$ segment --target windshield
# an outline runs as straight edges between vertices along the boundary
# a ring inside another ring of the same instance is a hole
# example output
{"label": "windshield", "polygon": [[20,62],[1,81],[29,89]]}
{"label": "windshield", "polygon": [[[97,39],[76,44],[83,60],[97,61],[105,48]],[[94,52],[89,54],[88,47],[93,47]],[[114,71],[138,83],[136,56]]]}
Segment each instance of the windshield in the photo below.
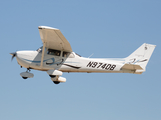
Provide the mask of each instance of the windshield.
{"label": "windshield", "polygon": [[36,50],[37,52],[41,53],[42,51],[43,46],[42,46]]}

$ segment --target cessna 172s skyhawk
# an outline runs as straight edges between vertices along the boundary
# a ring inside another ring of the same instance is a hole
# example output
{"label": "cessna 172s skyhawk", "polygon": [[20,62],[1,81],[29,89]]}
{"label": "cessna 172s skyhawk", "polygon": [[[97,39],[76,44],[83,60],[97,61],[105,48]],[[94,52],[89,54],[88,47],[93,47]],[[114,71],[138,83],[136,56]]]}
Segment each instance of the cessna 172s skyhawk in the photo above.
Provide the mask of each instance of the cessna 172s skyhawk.
{"label": "cessna 172s skyhawk", "polygon": [[130,73],[139,74],[143,73],[146,69],[146,66],[154,50],[155,46],[156,45],[147,44],[145,43],[142,45],[135,51],[132,54],[125,58],[118,59],[114,59],[102,58],[104,59],[96,58],[85,58],[78,55],[74,52],[73,52],[69,42],[68,42],[59,29],[54,28],[45,26],[40,26],[38,27],[41,39],[43,43],[43,47],[40,47],[38,50],[34,51],[18,51],[14,53],[10,53],[12,56],[12,60],[15,56],[16,57],[18,64],[22,67],[28,68],[27,69],[27,71],[20,74],[22,78],[27,79],[27,78],[31,78],[34,76],[31,72],[30,74],[30,69],[33,69],[42,71],[46,71],[49,76],[50,76],[52,81],[56,84],[58,84],[61,82],[66,82],[66,78],[60,77],[63,73],[64,72],[82,72],[93,73],[91,72],[100,73]]}

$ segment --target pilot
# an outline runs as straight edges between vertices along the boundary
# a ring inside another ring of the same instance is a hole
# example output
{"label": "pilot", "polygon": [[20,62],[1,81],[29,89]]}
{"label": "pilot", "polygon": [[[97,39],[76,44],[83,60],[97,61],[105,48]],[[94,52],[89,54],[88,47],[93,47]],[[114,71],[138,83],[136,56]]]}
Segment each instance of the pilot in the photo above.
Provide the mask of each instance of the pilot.
{"label": "pilot", "polygon": [[63,57],[67,57],[67,53],[65,53],[64,52]]}
{"label": "pilot", "polygon": [[56,52],[56,55],[59,56],[59,52]]}

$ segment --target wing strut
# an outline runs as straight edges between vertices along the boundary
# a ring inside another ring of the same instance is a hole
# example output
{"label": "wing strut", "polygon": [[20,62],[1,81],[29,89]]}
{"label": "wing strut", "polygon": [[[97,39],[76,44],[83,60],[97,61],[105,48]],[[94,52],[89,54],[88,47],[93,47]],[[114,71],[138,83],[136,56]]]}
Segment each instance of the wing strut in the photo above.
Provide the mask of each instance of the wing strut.
{"label": "wing strut", "polygon": [[42,69],[43,65],[44,53],[46,45],[46,42],[44,42],[43,45],[43,47],[41,59],[41,66],[40,66]]}

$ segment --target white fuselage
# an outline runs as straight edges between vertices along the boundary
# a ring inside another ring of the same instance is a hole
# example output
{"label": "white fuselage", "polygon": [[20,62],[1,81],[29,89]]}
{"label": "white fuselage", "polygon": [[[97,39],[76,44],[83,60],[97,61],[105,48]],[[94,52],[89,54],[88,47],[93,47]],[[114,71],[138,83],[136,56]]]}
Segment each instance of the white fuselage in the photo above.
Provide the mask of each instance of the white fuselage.
{"label": "white fuselage", "polygon": [[20,66],[22,66],[26,68],[38,70],[45,71],[51,70],[51,69],[55,70],[59,70],[63,72],[85,72],[89,73],[93,72],[108,73],[118,73],[127,72],[129,73],[131,71],[125,71],[121,70],[121,68],[124,64],[124,59],[103,59],[87,58],[81,57],[76,54],[73,52],[67,57],[63,57],[62,54],[63,51],[61,51],[61,55],[60,56],[50,55],[45,52],[43,61],[43,65],[41,67],[41,61],[42,53],[37,51],[17,51],[16,53],[16,57],[18,62]]}

